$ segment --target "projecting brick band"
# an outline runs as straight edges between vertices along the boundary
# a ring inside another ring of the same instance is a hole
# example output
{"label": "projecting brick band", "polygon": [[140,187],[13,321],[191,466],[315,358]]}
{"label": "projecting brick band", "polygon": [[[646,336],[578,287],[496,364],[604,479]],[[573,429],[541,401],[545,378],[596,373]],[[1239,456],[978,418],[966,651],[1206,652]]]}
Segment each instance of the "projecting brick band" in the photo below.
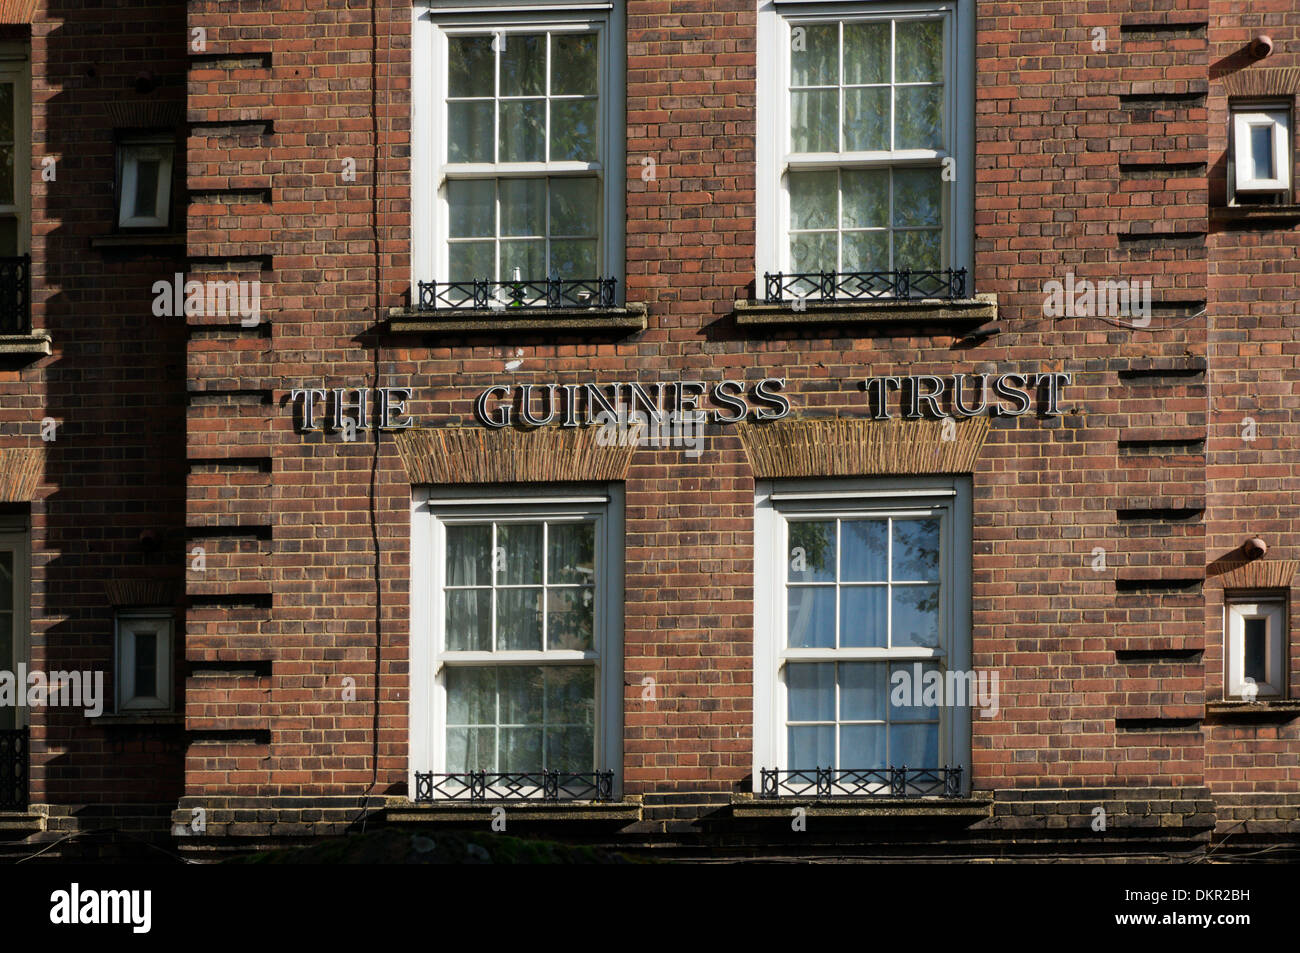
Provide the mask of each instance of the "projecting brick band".
{"label": "projecting brick band", "polygon": [[597,443],[598,429],[542,429],[531,431],[505,430],[489,431],[469,427],[402,431],[396,435],[396,445],[412,485],[436,484],[551,483],[624,481],[634,444],[602,446]]}
{"label": "projecting brick band", "polygon": [[755,478],[903,475],[972,473],[991,424],[986,416],[959,420],[894,420],[882,421],[858,419],[798,420],[759,424],[740,424],[737,429]]}

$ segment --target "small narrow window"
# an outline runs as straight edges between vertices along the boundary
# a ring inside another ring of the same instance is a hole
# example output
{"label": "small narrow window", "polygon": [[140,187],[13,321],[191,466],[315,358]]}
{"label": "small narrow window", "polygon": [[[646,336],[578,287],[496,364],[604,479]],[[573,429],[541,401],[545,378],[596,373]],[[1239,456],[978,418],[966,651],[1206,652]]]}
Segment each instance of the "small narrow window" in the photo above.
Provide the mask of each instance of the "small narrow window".
{"label": "small narrow window", "polygon": [[167,710],[171,708],[172,638],[172,619],[167,612],[155,610],[120,613],[117,620],[118,659],[117,680],[117,707],[119,711],[154,710]]}
{"label": "small narrow window", "polygon": [[1229,604],[1226,646],[1227,666],[1226,695],[1253,701],[1257,697],[1285,697],[1284,656],[1285,633],[1283,601],[1279,599],[1238,600]]}
{"label": "small narrow window", "polygon": [[1230,177],[1235,199],[1239,197],[1248,201],[1280,196],[1290,192],[1292,157],[1289,109],[1252,107],[1233,109],[1233,173]]}
{"label": "small narrow window", "polygon": [[119,175],[118,204],[118,224],[120,228],[165,228],[170,225],[171,187],[174,140],[169,136],[123,138],[118,147]]}

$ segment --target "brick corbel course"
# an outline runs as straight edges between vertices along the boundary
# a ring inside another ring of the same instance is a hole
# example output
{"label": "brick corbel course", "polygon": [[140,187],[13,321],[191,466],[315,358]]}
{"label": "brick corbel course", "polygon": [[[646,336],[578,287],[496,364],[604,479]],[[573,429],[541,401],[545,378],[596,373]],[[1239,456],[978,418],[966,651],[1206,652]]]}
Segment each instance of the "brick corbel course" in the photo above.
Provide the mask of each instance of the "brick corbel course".
{"label": "brick corbel course", "polygon": [[14,503],[29,502],[33,499],[43,471],[43,450],[27,448],[0,448],[0,503]]}
{"label": "brick corbel course", "polygon": [[1290,560],[1255,560],[1250,562],[1242,561],[1224,561],[1211,565],[1206,572],[1208,576],[1226,589],[1263,589],[1288,588],[1300,565],[1300,561]]}
{"label": "brick corbel course", "polygon": [[736,428],[756,479],[779,478],[972,473],[990,427],[988,417],[974,417],[961,420],[877,420],[841,418],[821,420],[795,420],[761,424],[740,423]]}
{"label": "brick corbel course", "polygon": [[1225,93],[1230,96],[1248,96],[1252,97],[1273,96],[1291,96],[1300,91],[1300,67],[1285,68],[1249,69],[1236,72],[1225,77],[1223,81]]}
{"label": "brick corbel course", "polygon": [[602,446],[597,443],[598,428],[572,429],[550,428],[527,431],[508,429],[492,431],[473,428],[410,429],[396,434],[396,446],[412,485],[460,484],[600,482],[624,482],[636,440],[626,440],[627,446]]}

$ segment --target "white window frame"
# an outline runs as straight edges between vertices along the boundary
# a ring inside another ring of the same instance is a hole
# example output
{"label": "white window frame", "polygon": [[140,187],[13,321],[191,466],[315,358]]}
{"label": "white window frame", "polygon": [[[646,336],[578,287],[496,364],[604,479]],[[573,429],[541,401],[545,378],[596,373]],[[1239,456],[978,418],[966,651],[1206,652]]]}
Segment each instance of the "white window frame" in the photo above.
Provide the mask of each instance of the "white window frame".
{"label": "white window frame", "polygon": [[[789,768],[786,726],[788,703],[784,671],[786,663],[798,661],[862,661],[937,662],[942,670],[969,671],[971,656],[971,512],[969,479],[951,478],[757,481],[755,489],[754,666],[754,744],[752,773],[755,793],[761,792],[762,768]],[[899,515],[942,510],[940,639],[938,648],[786,648],[787,514],[824,516]],[[962,767],[962,791],[970,790],[971,740],[971,707],[940,707],[939,766]]]}
{"label": "white window frame", "polygon": [[[1282,193],[1291,189],[1292,146],[1290,109],[1283,106],[1234,106],[1232,110],[1233,130],[1234,193]],[[1274,168],[1278,174],[1271,178],[1255,177],[1254,172],[1254,159],[1251,147],[1251,130],[1260,127],[1268,127],[1270,131]]]}
{"label": "white window frame", "polygon": [[[163,609],[122,609],[116,613],[116,640],[117,676],[115,680],[117,712],[154,710],[170,711],[172,706],[174,671],[173,637],[174,615]],[[136,636],[142,633],[155,634],[155,664],[159,682],[159,695],[139,695],[135,684]]]}
{"label": "white window frame", "polygon": [[[623,301],[625,254],[626,40],[622,4],[603,3],[547,4],[525,0],[497,9],[417,0],[413,12],[412,59],[412,134],[411,285],[413,294],[420,281],[469,280],[466,276],[448,275],[449,214],[445,188],[448,177],[535,177],[594,172],[598,175],[601,206],[597,275],[560,276],[564,278],[614,277],[617,300]],[[599,32],[601,123],[597,162],[447,163],[446,115],[447,35],[454,33],[504,32],[530,32],[540,30],[594,30]]]}
{"label": "white window frame", "polygon": [[[595,771],[614,771],[613,798],[621,797],[623,736],[623,489],[621,485],[574,485],[563,486],[527,485],[494,492],[475,487],[416,487],[412,499],[411,596],[409,790],[416,791],[416,772],[446,773],[446,703],[445,672],[449,665],[528,664],[593,661],[596,669]],[[512,520],[531,521],[576,517],[595,520],[595,558],[597,571],[593,650],[512,651],[492,652],[444,650],[445,528],[452,521]]]}
{"label": "white window frame", "polygon": [[1260,596],[1230,597],[1226,605],[1225,695],[1234,698],[1245,698],[1245,621],[1252,619],[1263,619],[1266,623],[1266,677],[1264,681],[1256,681],[1256,698],[1286,698],[1286,645],[1287,639],[1286,602],[1281,596]]}
{"label": "white window frame", "polygon": [[[173,136],[160,134],[129,134],[121,137],[118,143],[119,167],[118,222],[119,228],[166,228],[170,223],[172,174],[175,155],[175,140]],[[151,152],[158,152],[159,170],[154,206],[158,214],[151,216],[136,216],[130,213],[137,198],[139,161]]]}
{"label": "white window frame", "polygon": [[31,188],[30,177],[32,173],[31,130],[31,80],[28,43],[0,42],[0,81],[13,83],[15,92],[14,101],[14,202],[0,204],[0,216],[16,219],[16,254],[20,256],[31,253]]}
{"label": "white window frame", "polygon": [[[757,42],[757,89],[756,174],[757,186],[755,264],[760,298],[764,272],[790,272],[788,172],[912,165],[942,168],[944,158],[952,158],[953,181],[943,181],[946,232],[940,268],[968,269],[967,294],[973,294],[970,273],[973,267],[974,97],[974,0],[949,0],[945,2],[881,3],[862,0],[766,0],[759,6]],[[801,22],[932,16],[945,17],[945,67],[946,107],[944,122],[946,150],[913,150],[834,154],[801,154],[796,160],[790,153],[789,77],[792,27]]]}
{"label": "white window frame", "polygon": [[[25,525],[7,518],[0,518],[0,550],[12,553],[13,571],[13,601],[12,624],[13,651],[11,658],[0,658],[0,670],[16,672],[20,664],[30,661],[30,619],[31,615],[30,552],[30,537]],[[14,728],[23,728],[29,724],[27,705],[13,706]]]}

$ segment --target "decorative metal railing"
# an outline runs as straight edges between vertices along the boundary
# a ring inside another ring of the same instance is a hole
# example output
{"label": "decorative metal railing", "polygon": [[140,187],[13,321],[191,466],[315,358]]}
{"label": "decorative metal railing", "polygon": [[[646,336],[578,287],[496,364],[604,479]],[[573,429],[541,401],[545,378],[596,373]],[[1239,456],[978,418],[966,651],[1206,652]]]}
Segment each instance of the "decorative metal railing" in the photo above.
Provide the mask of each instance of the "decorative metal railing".
{"label": "decorative metal railing", "polygon": [[0,810],[25,810],[28,805],[28,795],[29,733],[27,728],[0,730]]}
{"label": "decorative metal railing", "polygon": [[31,329],[30,286],[30,255],[13,257],[0,257],[0,334],[28,334]]}
{"label": "decorative metal railing", "polygon": [[579,772],[547,771],[538,772],[499,773],[482,771],[455,773],[416,772],[415,802],[429,802],[437,800],[545,800],[611,800],[613,795],[613,771]]}
{"label": "decorative metal railing", "polygon": [[501,281],[483,279],[443,282],[418,281],[416,309],[422,311],[452,309],[457,310],[578,309],[615,306],[617,279],[608,277],[568,279],[551,277],[543,279],[524,279]]}
{"label": "decorative metal railing", "polygon": [[780,303],[793,300],[833,302],[880,298],[933,298],[952,299],[966,297],[966,269],[932,271],[903,269],[898,271],[866,272],[764,273],[765,303]]}
{"label": "decorative metal railing", "polygon": [[962,768],[909,768],[904,766],[879,769],[851,769],[819,768],[802,770],[761,769],[760,798],[775,798],[784,796],[825,798],[841,796],[856,797],[960,797],[962,792]]}

